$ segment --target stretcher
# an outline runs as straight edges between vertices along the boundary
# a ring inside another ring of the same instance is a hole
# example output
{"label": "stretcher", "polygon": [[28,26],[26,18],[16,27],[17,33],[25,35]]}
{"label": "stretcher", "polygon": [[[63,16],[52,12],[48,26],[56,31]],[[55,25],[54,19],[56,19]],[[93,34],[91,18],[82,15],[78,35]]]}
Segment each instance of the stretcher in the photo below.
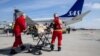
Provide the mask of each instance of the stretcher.
{"label": "stretcher", "polygon": [[48,45],[50,45],[50,42],[48,38],[49,36],[49,31],[48,30],[50,29],[40,29],[40,28],[36,31],[31,32],[33,40],[34,42],[34,38],[37,37],[38,39],[37,44],[34,46],[30,46],[30,50],[29,48],[28,52],[32,52],[32,53],[40,55],[41,54],[42,54],[41,50],[43,49],[41,48],[44,48]]}

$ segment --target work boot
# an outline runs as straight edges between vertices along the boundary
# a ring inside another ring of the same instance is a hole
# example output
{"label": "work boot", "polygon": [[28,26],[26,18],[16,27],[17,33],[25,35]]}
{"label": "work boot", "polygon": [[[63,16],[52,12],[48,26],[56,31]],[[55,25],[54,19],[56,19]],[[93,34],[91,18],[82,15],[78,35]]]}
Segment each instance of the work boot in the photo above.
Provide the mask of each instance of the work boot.
{"label": "work boot", "polygon": [[58,47],[58,51],[61,51],[61,47]]}
{"label": "work boot", "polygon": [[26,47],[23,45],[19,48],[21,48],[21,50],[25,50]]}
{"label": "work boot", "polygon": [[50,47],[52,52],[53,49],[54,51],[54,45],[52,43]]}
{"label": "work boot", "polygon": [[12,55],[18,53],[13,49],[11,49],[10,54]]}

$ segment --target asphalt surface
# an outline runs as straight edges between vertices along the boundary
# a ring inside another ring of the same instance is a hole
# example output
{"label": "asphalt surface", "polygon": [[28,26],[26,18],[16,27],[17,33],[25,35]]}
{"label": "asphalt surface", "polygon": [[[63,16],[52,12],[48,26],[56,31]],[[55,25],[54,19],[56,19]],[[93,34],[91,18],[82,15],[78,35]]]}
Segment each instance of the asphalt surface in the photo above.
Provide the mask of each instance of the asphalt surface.
{"label": "asphalt surface", "polygon": [[[71,31],[71,33],[69,34],[63,34],[62,46],[62,50],[61,51],[57,51],[57,39],[55,43],[55,47],[54,51],[50,51],[49,45],[45,47],[44,46],[42,51],[41,49],[42,54],[38,56],[99,56],[100,56],[100,30],[80,30],[76,31]],[[38,40],[37,41],[38,37],[37,39],[36,37],[34,41],[31,35],[26,35],[22,34],[22,38],[23,42],[26,47],[26,50],[22,51],[21,52],[19,47],[17,51],[20,52],[14,55],[10,55],[9,53],[14,41],[14,38],[10,33],[9,36],[6,34],[0,34],[0,56],[37,56],[37,55],[32,52],[27,53],[29,52],[28,51],[30,48],[29,49],[30,45],[36,46],[35,45],[37,44]],[[48,37],[49,41],[51,40],[51,35]],[[34,49],[36,48],[32,48],[30,49]]]}

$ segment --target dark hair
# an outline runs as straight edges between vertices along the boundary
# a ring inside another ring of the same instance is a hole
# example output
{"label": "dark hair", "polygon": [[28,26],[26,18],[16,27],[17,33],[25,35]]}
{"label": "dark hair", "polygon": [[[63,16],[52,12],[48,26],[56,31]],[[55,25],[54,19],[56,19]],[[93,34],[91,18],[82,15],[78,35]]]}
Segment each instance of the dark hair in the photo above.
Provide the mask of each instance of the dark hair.
{"label": "dark hair", "polygon": [[17,9],[13,10],[17,13],[17,12],[21,12]]}

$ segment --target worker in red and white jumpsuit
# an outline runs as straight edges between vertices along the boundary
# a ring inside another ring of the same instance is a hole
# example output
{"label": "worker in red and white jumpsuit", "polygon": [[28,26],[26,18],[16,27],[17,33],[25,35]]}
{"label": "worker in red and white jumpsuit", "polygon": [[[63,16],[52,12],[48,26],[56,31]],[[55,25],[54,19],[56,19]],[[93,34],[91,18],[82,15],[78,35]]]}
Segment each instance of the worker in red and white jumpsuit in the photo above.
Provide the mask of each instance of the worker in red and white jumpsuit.
{"label": "worker in red and white jumpsuit", "polygon": [[24,51],[25,47],[22,42],[21,35],[22,32],[26,29],[26,25],[25,16],[23,13],[24,12],[22,12],[17,9],[15,9],[15,15],[14,13],[15,18],[14,21],[15,19],[15,24],[13,29],[15,37],[15,40],[12,48],[10,54],[14,54],[18,53],[14,50],[18,47],[20,47],[22,51],[23,49]]}
{"label": "worker in red and white jumpsuit", "polygon": [[54,14],[53,27],[53,33],[51,43],[51,47],[50,45],[51,50],[54,50],[54,45],[56,37],[58,38],[58,51],[61,51],[62,39],[62,22],[60,18],[58,18],[60,17],[56,15],[58,14]]}

